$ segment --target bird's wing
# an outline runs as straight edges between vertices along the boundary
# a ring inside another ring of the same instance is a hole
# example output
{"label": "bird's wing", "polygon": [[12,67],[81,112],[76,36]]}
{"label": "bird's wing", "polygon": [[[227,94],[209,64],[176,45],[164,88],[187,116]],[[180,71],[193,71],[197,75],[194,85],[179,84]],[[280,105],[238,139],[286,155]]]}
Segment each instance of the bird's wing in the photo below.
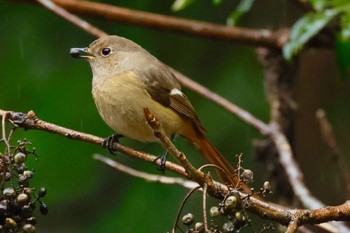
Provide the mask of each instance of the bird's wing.
{"label": "bird's wing", "polygon": [[143,82],[145,82],[147,91],[152,98],[164,106],[171,108],[175,111],[182,116],[187,118],[193,122],[196,127],[201,133],[206,132],[200,121],[193,106],[192,105],[185,94],[181,91],[181,87],[174,74],[170,70],[167,66],[159,62],[158,64],[153,66],[143,67],[142,71],[133,70],[140,78],[141,76]]}

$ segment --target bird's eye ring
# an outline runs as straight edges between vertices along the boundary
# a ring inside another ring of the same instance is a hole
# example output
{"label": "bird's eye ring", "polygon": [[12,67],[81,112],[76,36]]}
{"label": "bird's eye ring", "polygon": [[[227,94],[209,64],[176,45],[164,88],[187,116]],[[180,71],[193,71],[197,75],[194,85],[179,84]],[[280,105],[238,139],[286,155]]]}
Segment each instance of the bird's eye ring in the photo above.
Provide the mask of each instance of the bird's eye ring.
{"label": "bird's eye ring", "polygon": [[104,48],[101,50],[101,54],[106,57],[106,56],[110,55],[111,51],[111,49],[109,48]]}

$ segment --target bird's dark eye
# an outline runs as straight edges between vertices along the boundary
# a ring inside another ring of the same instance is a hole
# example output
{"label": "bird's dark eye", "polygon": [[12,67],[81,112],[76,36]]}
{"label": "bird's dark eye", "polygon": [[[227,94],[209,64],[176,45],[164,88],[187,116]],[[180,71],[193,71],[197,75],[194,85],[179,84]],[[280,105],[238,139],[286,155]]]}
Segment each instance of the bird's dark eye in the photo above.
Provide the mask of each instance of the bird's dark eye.
{"label": "bird's dark eye", "polygon": [[111,49],[109,48],[103,48],[101,51],[101,52],[103,56],[107,56],[111,53]]}

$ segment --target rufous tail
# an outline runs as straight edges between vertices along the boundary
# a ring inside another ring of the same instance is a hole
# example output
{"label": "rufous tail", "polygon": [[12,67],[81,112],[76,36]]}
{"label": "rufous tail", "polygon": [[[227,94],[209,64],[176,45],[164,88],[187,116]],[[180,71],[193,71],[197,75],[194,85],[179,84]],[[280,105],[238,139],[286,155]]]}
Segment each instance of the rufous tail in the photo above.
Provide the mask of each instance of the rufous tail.
{"label": "rufous tail", "polygon": [[204,128],[200,127],[200,125],[193,125],[196,127],[186,127],[187,130],[180,135],[184,137],[189,141],[196,147],[198,148],[201,153],[210,163],[216,165],[222,169],[215,169],[221,181],[226,183],[235,187],[239,187],[248,194],[252,191],[250,189],[245,183],[241,182],[236,170],[226,158],[214,147],[205,134]]}
{"label": "rufous tail", "polygon": [[221,168],[224,172],[224,173],[216,169],[219,176],[221,180],[231,183],[232,181],[236,183],[238,179],[235,175],[236,172],[232,165],[224,158],[221,154],[211,143],[205,136],[198,139],[197,139],[195,143],[202,155],[211,163]]}
{"label": "rufous tail", "polygon": [[238,184],[239,180],[240,180],[238,176],[237,177],[237,172],[234,168],[217,149],[216,149],[205,135],[201,135],[201,137],[196,139],[194,143],[198,148],[202,155],[211,163],[221,168],[224,172],[223,172],[218,169],[216,169],[218,175],[221,180],[229,184],[233,184],[234,186],[238,186],[244,191],[248,193],[250,193],[250,189],[246,184],[242,183]]}

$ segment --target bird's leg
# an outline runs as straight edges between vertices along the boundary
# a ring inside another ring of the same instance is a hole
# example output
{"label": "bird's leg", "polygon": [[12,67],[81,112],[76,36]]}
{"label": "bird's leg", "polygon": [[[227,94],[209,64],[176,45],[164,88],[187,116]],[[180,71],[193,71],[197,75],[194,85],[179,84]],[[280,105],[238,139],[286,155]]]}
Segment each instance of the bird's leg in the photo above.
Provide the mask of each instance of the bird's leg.
{"label": "bird's leg", "polygon": [[[163,173],[165,172],[165,165],[167,160],[168,150],[166,150],[164,154],[161,156],[157,157],[154,161],[155,162],[158,160],[160,160],[160,165],[156,168],[159,170]],[[172,142],[174,139],[175,135],[172,135],[170,139]]]}
{"label": "bird's leg", "polygon": [[104,140],[102,144],[102,147],[107,149],[111,154],[116,155],[117,155],[116,150],[113,149],[113,145],[115,142],[119,143],[119,138],[125,137],[123,135],[119,134],[114,134],[110,136],[105,139]]}

